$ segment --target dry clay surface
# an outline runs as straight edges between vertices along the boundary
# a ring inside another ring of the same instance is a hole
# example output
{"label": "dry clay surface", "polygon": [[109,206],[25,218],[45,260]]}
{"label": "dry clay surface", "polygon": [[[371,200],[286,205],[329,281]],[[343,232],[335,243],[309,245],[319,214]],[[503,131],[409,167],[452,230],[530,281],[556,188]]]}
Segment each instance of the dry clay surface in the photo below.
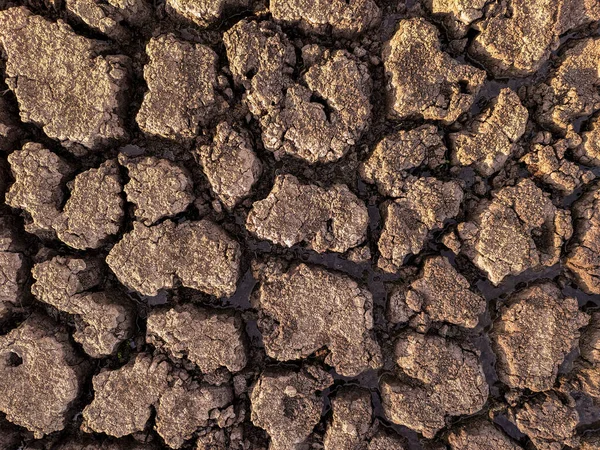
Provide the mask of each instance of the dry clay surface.
{"label": "dry clay surface", "polygon": [[600,1],[591,0],[0,0],[0,450],[600,450]]}

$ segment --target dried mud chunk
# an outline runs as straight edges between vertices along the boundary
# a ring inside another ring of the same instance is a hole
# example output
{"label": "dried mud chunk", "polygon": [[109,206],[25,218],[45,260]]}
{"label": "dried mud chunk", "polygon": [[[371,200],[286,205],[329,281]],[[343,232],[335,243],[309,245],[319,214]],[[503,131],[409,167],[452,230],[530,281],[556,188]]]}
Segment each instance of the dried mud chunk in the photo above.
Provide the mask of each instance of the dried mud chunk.
{"label": "dried mud chunk", "polygon": [[596,116],[590,123],[590,129],[582,134],[582,144],[573,151],[575,159],[583,164],[595,167],[600,167],[600,116]]}
{"label": "dried mud chunk", "polygon": [[522,447],[512,440],[489,421],[483,419],[479,419],[459,427],[451,432],[448,437],[451,450],[522,450]]}
{"label": "dried mud chunk", "polygon": [[576,409],[563,401],[553,392],[539,394],[514,412],[514,421],[519,430],[530,438],[537,449],[542,450],[561,450],[565,445],[573,448],[579,448],[579,439],[576,435],[576,429],[579,419]]}
{"label": "dried mud chunk", "polygon": [[572,122],[578,118],[591,114],[600,108],[600,94],[598,90],[600,86],[600,76],[598,69],[600,62],[600,38],[582,40],[575,46],[564,53],[561,64],[545,84],[541,84],[533,93],[538,103],[537,117],[540,122],[556,131],[565,133],[573,128]]}
{"label": "dried mud chunk", "polygon": [[435,19],[441,19],[450,36],[454,38],[460,38],[465,36],[471,24],[475,21],[483,16],[483,8],[488,3],[487,0],[425,0],[424,3]]}
{"label": "dried mud chunk", "polygon": [[227,105],[217,90],[218,85],[217,72],[218,57],[214,51],[205,45],[180,40],[170,33],[151,39],[146,48],[150,61],[144,68],[144,78],[149,86],[136,119],[143,132],[167,138],[190,139],[196,136],[200,127],[208,124],[214,115],[223,112]]}
{"label": "dried mud chunk", "polygon": [[383,195],[397,197],[402,195],[408,183],[414,181],[411,171],[422,166],[429,169],[433,169],[443,164],[445,160],[446,148],[436,126],[430,125],[424,125],[418,128],[407,131],[401,130],[385,137],[377,144],[373,152],[360,168],[361,177],[369,183],[376,184],[379,191]]}
{"label": "dried mud chunk", "polygon": [[127,75],[128,58],[122,55],[106,55],[107,44],[77,35],[67,24],[60,20],[55,23],[33,14],[24,7],[16,7],[0,12],[0,39],[7,56],[6,74],[8,87],[14,91],[19,103],[21,120],[43,126],[45,134],[68,145],[79,144],[91,149],[127,137],[122,117],[126,104],[125,92],[128,86]]}
{"label": "dried mud chunk", "polygon": [[83,420],[82,429],[87,432],[105,433],[110,436],[121,437],[144,429],[152,413],[152,406],[156,404],[161,396],[168,388],[168,376],[171,368],[168,363],[159,359],[146,354],[139,354],[120,369],[110,371],[106,370],[93,377],[94,400],[83,410]]}
{"label": "dried mud chunk", "polygon": [[33,222],[26,231],[34,232],[39,231],[46,232],[51,231],[55,220],[60,213],[60,206],[64,197],[62,186],[71,171],[70,165],[57,155],[37,143],[26,143],[21,150],[15,151],[8,156],[8,160],[11,166],[11,171],[15,181],[10,187],[6,194],[6,203],[14,208],[19,208],[25,210],[31,215]]}
{"label": "dried mud chunk", "polygon": [[4,97],[0,97],[0,152],[11,152],[15,149],[18,142],[24,135],[12,107]]}
{"label": "dried mud chunk", "polygon": [[333,35],[350,37],[364,32],[378,24],[381,18],[381,12],[374,0],[354,0],[350,2],[343,0],[273,0],[269,6],[274,19],[290,24],[299,25],[301,29],[320,34],[332,33]]}
{"label": "dried mud chunk", "polygon": [[380,255],[378,262],[378,267],[387,272],[396,272],[403,264],[406,256],[419,253],[425,245],[430,232],[441,228],[446,220],[454,217],[458,214],[463,197],[463,191],[455,181],[443,182],[433,178],[420,178],[407,186],[402,196],[396,200],[385,205],[382,212],[384,220],[384,226],[378,244]]}
{"label": "dried mud chunk", "polygon": [[153,310],[149,315],[147,323],[147,335],[146,340],[158,348],[164,348],[171,354],[179,358],[184,356],[199,367],[202,372],[207,373],[213,372],[221,367],[225,367],[232,372],[240,371],[246,366],[247,358],[243,338],[243,324],[239,316],[229,312],[205,309],[189,304],[176,306],[168,310]]}
{"label": "dried mud chunk", "polygon": [[225,11],[233,12],[231,11],[246,9],[252,5],[252,0],[167,0],[166,5],[168,12],[178,14],[185,18],[194,22],[201,27],[207,27],[217,23],[222,19],[227,19],[224,15]]}
{"label": "dried mud chunk", "polygon": [[122,188],[121,179],[117,162],[113,160],[108,160],[96,169],[90,169],[76,176],[70,196],[65,205],[62,214],[58,217],[54,226],[59,238],[68,245],[74,248],[83,250],[100,247],[106,239],[118,232],[124,215],[123,206],[124,202],[121,195]]}
{"label": "dried mud chunk", "polygon": [[559,366],[563,361],[568,353],[578,346],[579,329],[587,325],[590,317],[579,311],[576,298],[564,298],[558,288],[553,283],[544,283],[526,289],[513,295],[501,310],[500,315],[496,321],[490,335],[497,358],[497,371],[500,380],[512,388],[529,389],[537,392],[549,389],[554,385]]}
{"label": "dried mud chunk", "polygon": [[332,272],[319,267],[300,264],[286,270],[277,261],[255,266],[255,276],[261,283],[253,294],[255,306],[261,311],[258,324],[268,356],[283,361],[305,358],[325,346],[330,351],[325,361],[334,367],[339,374],[346,376],[355,376],[366,370],[379,368],[382,364],[379,346],[373,334],[372,297],[368,290],[361,287],[350,277]]}
{"label": "dried mud chunk", "polygon": [[551,266],[558,263],[562,246],[572,233],[571,217],[568,211],[556,208],[546,194],[529,179],[523,179],[514,186],[505,187],[494,193],[491,201],[483,200],[475,210],[469,222],[459,224],[458,231],[463,244],[462,250],[473,262],[478,267],[485,272],[492,283],[497,286],[507,275],[517,275],[528,269],[535,269],[545,266]]}
{"label": "dried mud chunk", "polygon": [[383,406],[386,416],[393,422],[405,426],[423,434],[426,438],[433,438],[437,431],[446,425],[446,417],[475,413],[483,407],[488,397],[488,387],[478,355],[474,351],[463,349],[456,343],[438,336],[426,336],[411,331],[400,336],[395,345],[396,364],[412,380],[408,383],[393,379],[384,379],[380,385]]}
{"label": "dried mud chunk", "polygon": [[367,450],[405,450],[406,448],[402,441],[399,437],[383,432],[378,432],[370,441],[368,445]]}
{"label": "dried mud chunk", "polygon": [[572,209],[575,223],[575,233],[571,245],[571,249],[566,258],[566,265],[572,272],[580,288],[590,294],[600,294],[600,184],[596,184],[592,189],[581,197],[574,205]]}
{"label": "dried mud chunk", "polygon": [[260,239],[266,239],[289,248],[301,242],[307,242],[309,247],[320,253],[328,251],[343,252],[365,241],[368,224],[368,211],[363,202],[344,185],[335,185],[328,190],[312,184],[302,184],[293,175],[280,175],[276,179],[270,194],[263,200],[254,203],[246,222],[246,228]]}
{"label": "dried mud chunk", "polygon": [[161,159],[151,156],[136,158],[128,158],[121,154],[118,161],[128,169],[129,181],[124,187],[128,200],[136,205],[135,215],[137,219],[143,221],[146,225],[150,225],[164,217],[173,216],[184,211],[194,199],[193,192],[193,183],[189,172],[169,160]]}
{"label": "dried mud chunk", "polygon": [[255,154],[250,136],[246,130],[238,131],[233,128],[226,122],[222,122],[217,127],[214,139],[213,145],[203,146],[199,149],[198,153],[204,172],[208,179],[212,189],[218,198],[227,208],[231,209],[244,198],[250,195],[252,187],[258,180],[262,172],[262,165],[259,159]]}
{"label": "dried mud chunk", "polygon": [[121,343],[133,334],[135,314],[132,307],[120,293],[103,291],[87,292],[100,283],[102,274],[97,261],[87,260],[57,256],[51,260],[36,264],[31,272],[36,281],[30,288],[38,300],[49,304],[60,310],[76,316],[75,323],[77,331],[73,335],[75,341],[81,343],[86,353],[93,357],[98,358],[113,354]]}
{"label": "dried mud chunk", "polygon": [[515,151],[515,142],[519,140],[524,133],[528,118],[528,111],[521,103],[518,96],[509,88],[504,88],[493,101],[489,108],[484,112],[476,117],[468,126],[468,131],[463,131],[449,136],[453,146],[452,159],[454,164],[471,165],[480,173],[485,176],[489,176],[501,169],[507,160]]}
{"label": "dried mud chunk", "polygon": [[0,391],[4,394],[0,395],[0,411],[4,412],[8,420],[33,432],[37,439],[56,431],[62,430],[70,419],[70,408],[78,396],[83,384],[86,366],[70,343],[68,333],[56,324],[48,319],[38,316],[33,316],[4,336],[0,336]]}
{"label": "dried mud chunk", "polygon": [[[404,296],[404,301],[411,309],[413,314],[423,311],[434,321],[442,321],[469,328],[477,327],[479,316],[485,312],[486,306],[485,299],[471,291],[469,282],[455,269],[445,257],[434,257],[426,259],[420,278],[413,282]],[[390,301],[398,301],[398,297],[392,296]]]}
{"label": "dried mud chunk", "polygon": [[118,42],[129,40],[131,36],[128,26],[140,27],[147,24],[151,20],[152,10],[149,4],[144,0],[109,0],[105,2],[98,0],[67,0],[65,5],[68,12],[82,21],[87,25],[93,29],[104,34],[114,40]]}
{"label": "dried mud chunk", "polygon": [[346,154],[352,146],[356,144],[370,122],[372,108],[370,102],[372,83],[368,68],[365,64],[357,61],[346,51],[338,50],[324,56],[319,63],[311,66],[303,77],[307,87],[297,84],[287,90],[283,101],[279,108],[272,108],[268,115],[261,119],[264,147],[278,156],[289,155],[311,163],[336,161]]}
{"label": "dried mud chunk", "polygon": [[31,287],[32,292],[38,300],[51,304],[59,309],[63,310],[70,307],[74,296],[96,287],[102,280],[102,272],[99,263],[95,260],[58,256],[46,261],[35,265],[32,270],[33,277],[36,281]]}
{"label": "dried mud chunk", "polygon": [[600,8],[594,0],[513,0],[515,1],[494,5],[487,13],[487,17],[475,26],[480,31],[468,52],[483,63],[496,77],[525,76],[535,73],[558,46],[560,35],[575,27],[600,19]]}
{"label": "dried mud chunk", "polygon": [[168,446],[175,449],[180,448],[186,440],[190,439],[195,431],[199,428],[208,426],[213,418],[219,410],[225,407],[233,401],[233,393],[230,387],[226,386],[218,387],[206,385],[207,386],[186,387],[177,385],[171,388],[161,396],[157,409],[156,430]]}
{"label": "dried mud chunk", "polygon": [[122,283],[144,295],[153,296],[157,295],[159,290],[173,288],[177,279],[184,286],[199,290],[218,297],[230,296],[235,292],[237,281],[239,277],[241,252],[239,244],[228,236],[218,225],[206,220],[176,224],[169,219],[157,225],[149,227],[135,221],[133,230],[125,235],[112,249],[106,259],[109,266]]}
{"label": "dried mud chunk", "polygon": [[304,442],[320,419],[324,401],[314,391],[326,389],[333,381],[330,375],[318,369],[317,379],[314,378],[315,369],[310,373],[306,371],[296,372],[290,371],[266,372],[261,375],[252,389],[250,398],[251,404],[251,419],[254,425],[264,429],[271,438],[270,450],[299,450]]}
{"label": "dried mud chunk", "polygon": [[274,108],[279,108],[285,96],[285,90],[293,84],[291,77],[296,63],[295,48],[278,26],[270,22],[260,22],[242,20],[225,33],[223,38],[231,70],[236,84],[243,85],[246,90],[246,101],[252,114],[260,116],[265,115]]}
{"label": "dried mud chunk", "polygon": [[459,116],[470,108],[486,77],[485,72],[465,64],[461,64],[442,51],[436,27],[420,18],[401,20],[394,36],[385,46],[383,56],[386,72],[389,78],[389,85],[391,109],[390,115],[400,119],[421,118],[428,120],[439,120],[446,125],[454,122]]}
{"label": "dried mud chunk", "polygon": [[16,253],[0,251],[0,320],[6,318],[11,312],[14,307],[19,305],[22,301],[22,297],[28,274],[28,269],[25,258],[22,253]]}
{"label": "dried mud chunk", "polygon": [[527,168],[532,175],[557,190],[563,195],[570,195],[577,189],[593,180],[595,176],[593,172],[582,168],[565,158],[565,152],[570,149],[572,144],[565,139],[561,139],[552,145],[545,145],[541,143],[537,143],[532,145],[530,153],[527,154],[520,160],[526,164]]}
{"label": "dried mud chunk", "polygon": [[350,450],[367,449],[366,445],[367,434],[371,426],[373,413],[372,409],[370,392],[362,389],[348,388],[343,388],[338,392],[336,397],[332,401],[333,418],[327,429],[323,443],[325,450]]}

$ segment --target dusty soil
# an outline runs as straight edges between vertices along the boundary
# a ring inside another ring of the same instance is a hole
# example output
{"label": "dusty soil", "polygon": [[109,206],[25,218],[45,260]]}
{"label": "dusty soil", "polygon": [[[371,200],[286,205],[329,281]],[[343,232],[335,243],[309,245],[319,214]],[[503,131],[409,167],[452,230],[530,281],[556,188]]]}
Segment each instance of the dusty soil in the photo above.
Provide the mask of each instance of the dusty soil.
{"label": "dusty soil", "polygon": [[435,450],[600,449],[600,180],[600,2],[594,0],[25,0],[0,0],[0,450],[162,450]]}

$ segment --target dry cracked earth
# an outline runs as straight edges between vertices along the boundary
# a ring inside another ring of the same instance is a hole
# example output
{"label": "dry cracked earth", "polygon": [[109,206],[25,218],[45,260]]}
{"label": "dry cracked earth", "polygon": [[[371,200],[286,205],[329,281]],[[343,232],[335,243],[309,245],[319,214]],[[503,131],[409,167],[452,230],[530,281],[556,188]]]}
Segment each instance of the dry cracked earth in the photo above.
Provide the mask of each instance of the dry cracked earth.
{"label": "dry cracked earth", "polygon": [[0,439],[0,450],[227,450],[600,450],[600,1],[594,0],[26,0],[0,0]]}

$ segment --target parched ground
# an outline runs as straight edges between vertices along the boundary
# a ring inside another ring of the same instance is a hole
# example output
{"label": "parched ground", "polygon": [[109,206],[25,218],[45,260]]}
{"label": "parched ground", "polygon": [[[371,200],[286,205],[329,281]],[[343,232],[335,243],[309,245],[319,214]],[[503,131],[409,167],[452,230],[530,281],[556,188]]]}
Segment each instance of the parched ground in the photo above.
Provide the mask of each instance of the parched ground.
{"label": "parched ground", "polygon": [[585,0],[0,0],[0,450],[600,450],[600,179],[600,1]]}

